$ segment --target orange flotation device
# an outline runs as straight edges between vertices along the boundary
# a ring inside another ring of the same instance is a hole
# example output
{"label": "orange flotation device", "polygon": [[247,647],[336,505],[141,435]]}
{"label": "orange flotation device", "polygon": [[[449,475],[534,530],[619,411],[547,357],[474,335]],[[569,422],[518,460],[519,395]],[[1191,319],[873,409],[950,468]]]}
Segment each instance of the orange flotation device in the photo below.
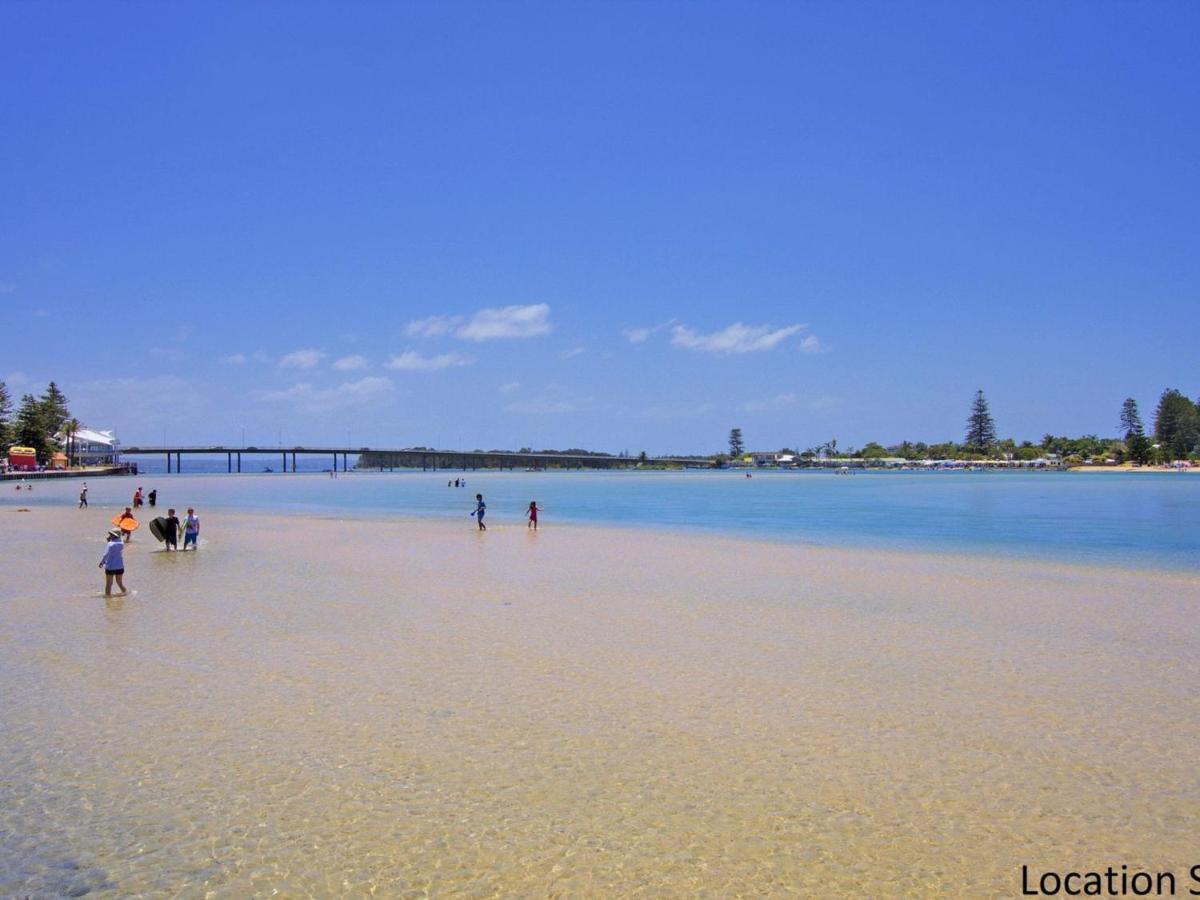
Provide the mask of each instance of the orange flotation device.
{"label": "orange flotation device", "polygon": [[139,521],[131,516],[126,516],[123,514],[118,514],[112,518],[112,524],[117,527],[126,532],[131,532],[136,530],[140,525]]}

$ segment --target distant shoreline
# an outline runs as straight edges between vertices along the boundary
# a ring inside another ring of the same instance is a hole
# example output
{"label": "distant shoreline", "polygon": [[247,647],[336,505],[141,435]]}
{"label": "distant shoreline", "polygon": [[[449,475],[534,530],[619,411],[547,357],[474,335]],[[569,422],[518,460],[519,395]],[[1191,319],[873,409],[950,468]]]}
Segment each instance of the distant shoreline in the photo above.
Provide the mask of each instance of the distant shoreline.
{"label": "distant shoreline", "polygon": [[1195,474],[1200,473],[1200,467],[1195,466],[1184,468],[1177,468],[1166,466],[1143,466],[1139,467],[1127,466],[1076,466],[1066,468],[1065,471],[1070,472],[1099,473],[1127,473],[1150,474]]}
{"label": "distant shoreline", "polygon": [[0,481],[32,481],[57,480],[73,478],[94,478],[110,476],[136,475],[127,464],[115,464],[117,465],[67,469],[48,469],[40,471],[27,471],[17,470],[0,473]]}

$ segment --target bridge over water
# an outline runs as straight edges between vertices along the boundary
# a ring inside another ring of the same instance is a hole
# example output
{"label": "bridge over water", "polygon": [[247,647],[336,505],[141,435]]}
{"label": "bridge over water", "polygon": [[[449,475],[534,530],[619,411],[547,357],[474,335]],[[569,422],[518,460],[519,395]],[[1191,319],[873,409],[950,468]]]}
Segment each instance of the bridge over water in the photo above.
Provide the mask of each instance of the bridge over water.
{"label": "bridge over water", "polygon": [[[228,473],[242,472],[242,456],[278,456],[281,472],[291,471],[295,473],[297,456],[325,457],[330,460],[332,470],[340,471],[348,471],[348,456],[368,457],[372,463],[368,468],[389,469],[399,468],[444,469],[522,468],[631,468],[638,465],[639,459],[625,456],[501,451],[457,451],[422,448],[379,449],[366,447],[354,448],[337,446],[276,448],[208,446],[171,446],[143,447],[134,446],[121,448],[121,457],[148,456],[166,457],[167,473],[182,471],[183,456],[226,456]],[[654,457],[645,462],[655,465],[707,467],[711,462],[701,458]]]}

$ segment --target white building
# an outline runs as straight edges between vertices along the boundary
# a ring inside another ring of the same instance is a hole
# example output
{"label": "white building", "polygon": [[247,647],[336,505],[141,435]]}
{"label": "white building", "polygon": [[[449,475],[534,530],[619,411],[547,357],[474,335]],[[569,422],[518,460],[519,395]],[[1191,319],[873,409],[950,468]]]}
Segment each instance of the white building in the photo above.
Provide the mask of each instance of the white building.
{"label": "white building", "polygon": [[[82,427],[74,433],[71,454],[75,465],[91,466],[100,465],[112,465],[119,462],[119,442],[114,436],[112,431],[98,431]],[[60,439],[65,447],[65,437]]]}

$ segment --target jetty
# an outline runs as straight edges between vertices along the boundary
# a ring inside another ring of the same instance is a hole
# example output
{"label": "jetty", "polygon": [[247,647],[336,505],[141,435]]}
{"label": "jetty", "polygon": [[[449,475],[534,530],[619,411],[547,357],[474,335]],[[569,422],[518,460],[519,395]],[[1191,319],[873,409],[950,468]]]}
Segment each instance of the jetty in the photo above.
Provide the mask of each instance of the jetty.
{"label": "jetty", "polygon": [[297,472],[297,458],[303,456],[326,457],[332,471],[349,471],[349,456],[358,456],[358,469],[388,470],[398,468],[419,468],[423,470],[456,469],[507,469],[592,468],[599,469],[652,467],[711,467],[711,460],[701,457],[653,457],[642,459],[635,457],[604,454],[506,451],[494,450],[453,451],[420,447],[387,449],[365,447],[355,448],[334,446],[277,448],[209,446],[162,446],[148,447],[130,446],[120,450],[122,458],[156,456],[166,458],[167,473],[182,473],[184,457],[225,457],[228,473],[242,473],[243,456],[273,456],[280,461],[280,472]]}

